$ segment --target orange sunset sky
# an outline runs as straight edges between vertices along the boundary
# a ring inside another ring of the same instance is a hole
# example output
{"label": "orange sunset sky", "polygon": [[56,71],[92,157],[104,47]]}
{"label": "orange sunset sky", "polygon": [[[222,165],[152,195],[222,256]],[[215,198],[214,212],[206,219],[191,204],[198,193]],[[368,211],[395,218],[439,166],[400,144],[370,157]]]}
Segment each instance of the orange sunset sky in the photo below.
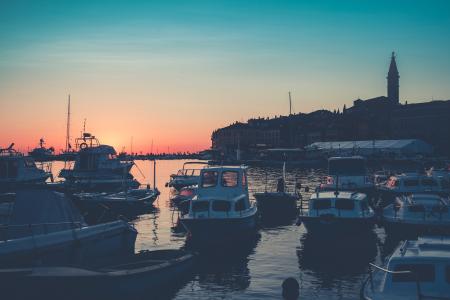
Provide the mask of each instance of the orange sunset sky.
{"label": "orange sunset sky", "polygon": [[386,94],[386,76],[391,52],[395,49],[400,72],[401,100],[410,102],[446,99],[450,97],[449,21],[445,1],[429,5],[424,1],[411,6],[389,1],[362,1],[276,1],[135,1],[132,6],[126,1],[0,1],[0,147],[6,147],[13,141],[22,152],[36,146],[41,137],[58,150],[64,147],[66,122],[67,96],[71,93],[72,105],[71,135],[78,137],[86,117],[88,131],[97,136],[102,143],[114,146],[117,151],[129,150],[133,138],[133,152],[149,152],[153,140],[153,151],[196,151],[209,148],[213,129],[258,116],[269,117],[288,113],[288,91],[292,91],[294,112],[310,112],[317,109],[337,109],[359,97],[363,99]]}

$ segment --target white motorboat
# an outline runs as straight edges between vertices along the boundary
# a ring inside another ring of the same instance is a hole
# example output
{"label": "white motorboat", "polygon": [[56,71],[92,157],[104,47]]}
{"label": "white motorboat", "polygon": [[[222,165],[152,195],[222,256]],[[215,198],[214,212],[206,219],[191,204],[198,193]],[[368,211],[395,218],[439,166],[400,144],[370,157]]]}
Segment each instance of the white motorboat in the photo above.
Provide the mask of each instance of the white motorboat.
{"label": "white motorboat", "polygon": [[229,167],[221,166],[219,167],[207,167],[201,170],[200,176],[200,180],[196,196],[190,201],[189,210],[187,214],[181,216],[180,220],[184,227],[191,233],[193,238],[205,239],[207,241],[221,239],[251,231],[256,228],[256,218],[257,210],[256,205],[250,202],[249,199],[246,170],[246,167]]}
{"label": "white motorboat", "polygon": [[[450,239],[447,237],[443,238],[435,237],[424,237],[414,241],[406,241],[397,248],[389,259],[386,266],[380,267],[372,264],[372,268],[370,268],[368,277],[363,284],[361,291],[361,299],[371,300],[384,299],[402,300],[403,299],[450,299]],[[371,270],[375,267],[375,271]]]}
{"label": "white motorboat", "polygon": [[406,196],[398,196],[394,202],[383,209],[382,219],[385,230],[389,233],[405,235],[412,235],[416,236],[422,234],[450,234],[450,203],[448,198],[444,198],[440,196],[431,194],[413,194]]}
{"label": "white motorboat", "polygon": [[445,177],[435,176],[429,176],[424,174],[412,173],[405,173],[393,176],[392,176],[383,184],[379,185],[378,189],[381,199],[380,205],[383,206],[392,203],[394,199],[398,196],[406,195],[415,193],[426,194],[449,195],[450,191],[450,182]]}
{"label": "white motorboat", "polygon": [[185,162],[180,170],[175,174],[170,175],[170,179],[166,186],[172,187],[178,190],[184,187],[190,186],[197,185],[199,181],[201,168],[191,168],[187,166],[196,165],[207,165],[207,162]]}
{"label": "white motorboat", "polygon": [[302,222],[310,233],[315,233],[329,235],[337,233],[341,234],[364,233],[373,228],[375,221],[375,214],[373,210],[369,205],[368,196],[362,193],[352,192],[341,191],[337,192],[317,192],[312,195],[308,202],[308,208],[304,210],[302,204],[298,222],[299,226]]}
{"label": "white motorboat", "polygon": [[124,187],[136,188],[140,185],[133,177],[130,173],[130,169],[133,167],[134,163],[130,161],[123,162],[117,157],[116,152],[113,147],[106,145],[101,145],[96,137],[84,132],[82,137],[76,139],[76,148],[80,150],[76,154],[75,162],[72,168],[66,168],[61,170],[59,177],[64,178],[65,187],[70,190],[81,191],[111,191],[123,189]]}
{"label": "white motorboat", "polygon": [[91,226],[87,226],[82,216],[69,200],[62,194],[45,190],[30,190],[17,192],[15,196],[7,195],[7,202],[1,206],[9,204],[9,209],[2,209],[0,232],[0,264],[4,267],[32,266],[37,264],[50,265],[59,265],[78,264],[93,261],[99,261],[104,258],[134,253],[134,245],[137,233],[135,229],[123,221],[118,221]]}
{"label": "white motorboat", "polygon": [[47,179],[51,177],[52,175],[50,171],[46,171],[37,167],[32,157],[25,156],[21,153],[13,149],[14,143],[7,148],[0,150],[0,190],[13,190],[17,188],[26,186],[43,185]]}
{"label": "white motorboat", "polygon": [[359,156],[353,156],[349,157],[332,157],[328,159],[328,175],[323,183],[319,187],[320,191],[334,191],[337,189],[341,191],[356,191],[365,193],[369,195],[375,192],[375,186],[373,181],[369,175],[366,166],[366,158]]}

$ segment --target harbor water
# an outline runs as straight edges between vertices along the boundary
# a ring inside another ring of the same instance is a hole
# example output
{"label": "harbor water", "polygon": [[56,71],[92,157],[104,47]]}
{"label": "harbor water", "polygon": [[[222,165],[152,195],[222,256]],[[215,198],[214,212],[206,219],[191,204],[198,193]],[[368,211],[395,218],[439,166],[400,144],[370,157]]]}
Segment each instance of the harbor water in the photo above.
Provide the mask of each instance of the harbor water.
{"label": "harbor water", "polygon": [[[362,281],[366,278],[369,262],[381,264],[400,242],[387,240],[383,228],[375,227],[373,233],[361,237],[345,236],[335,240],[308,235],[303,225],[296,226],[296,219],[277,222],[260,222],[257,233],[253,236],[235,243],[213,247],[201,252],[194,273],[183,282],[174,282],[172,290],[160,295],[156,293],[144,298],[147,299],[281,299],[281,283],[288,277],[295,277],[300,283],[300,299],[359,299],[359,292]],[[176,172],[186,161],[180,160],[159,160],[156,165],[156,184],[161,193],[160,197],[154,204],[155,208],[153,212],[142,215],[131,221],[139,232],[136,243],[136,251],[172,248],[190,248],[186,243],[186,233],[176,228],[178,212],[170,203],[171,189],[164,186],[171,174]],[[296,182],[301,182],[302,186],[301,192],[304,199],[308,199],[325,174],[325,170],[315,169],[301,169],[287,166],[286,175],[287,189],[293,191]],[[249,168],[248,175],[250,195],[253,201],[252,193],[276,189],[276,182],[282,173],[282,165],[278,167],[261,167]],[[135,161],[136,165],[132,170],[133,175],[143,184],[153,184],[153,161]],[[60,162],[54,162],[52,168],[55,178],[64,164]],[[309,187],[309,191],[305,192],[305,187]]]}

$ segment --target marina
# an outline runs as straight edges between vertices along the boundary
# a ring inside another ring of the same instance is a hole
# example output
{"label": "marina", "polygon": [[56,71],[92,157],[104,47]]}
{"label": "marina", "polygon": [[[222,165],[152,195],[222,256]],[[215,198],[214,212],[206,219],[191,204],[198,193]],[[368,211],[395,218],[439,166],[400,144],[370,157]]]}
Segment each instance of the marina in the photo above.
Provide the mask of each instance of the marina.
{"label": "marina", "polygon": [[[382,223],[375,222],[375,215],[365,195],[357,192],[339,191],[321,191],[317,189],[328,175],[328,169],[304,169],[292,166],[282,167],[209,167],[205,165],[200,170],[199,190],[190,188],[183,199],[188,205],[184,211],[172,202],[173,197],[182,192],[170,187],[158,186],[158,196],[149,203],[151,209],[139,211],[127,219],[136,230],[135,252],[146,251],[164,251],[168,249],[179,249],[198,254],[187,277],[183,277],[180,285],[173,285],[155,299],[182,299],[220,297],[230,297],[238,299],[270,299],[278,297],[280,284],[288,274],[300,279],[300,296],[305,298],[358,299],[359,291],[370,269],[370,264],[382,265],[386,259],[402,241],[403,237],[387,232]],[[242,229],[231,226],[228,234],[223,224],[217,229],[214,224],[205,225],[211,238],[219,238],[219,243],[206,243],[194,238],[197,233],[190,222],[183,225],[183,217],[192,214],[192,203],[213,200],[207,210],[195,212],[197,218],[204,222],[210,219],[214,222],[214,218],[232,218],[235,200],[230,199],[229,212],[224,211],[225,204],[217,206],[213,201],[220,201],[220,190],[229,188],[234,197],[249,197],[251,205],[258,205],[253,195],[264,194],[264,190],[277,190],[280,178],[284,178],[285,190],[298,190],[299,223],[288,214],[266,219],[262,215],[255,218],[254,231],[242,236]],[[134,161],[138,168],[131,168],[131,175],[141,183],[165,182],[186,160],[160,160],[155,173],[153,161]],[[315,199],[328,199],[330,208],[321,207],[320,229],[301,216],[318,212],[314,203]],[[115,194],[88,193],[84,195],[101,202],[105,200],[105,207],[113,199],[125,197],[123,191]],[[349,218],[354,208],[355,216],[365,217],[367,226],[337,221],[340,217]],[[152,197],[153,193],[145,188],[129,192],[130,198]],[[55,179],[65,163],[55,161],[52,169]],[[121,218],[120,206],[109,208],[117,213],[109,215],[113,219]],[[58,276],[70,270],[54,269],[47,271]],[[95,220],[96,226],[106,226],[112,220]],[[83,269],[69,271],[76,276],[85,276]],[[8,202],[5,195],[2,211],[8,210],[5,206]],[[30,276],[41,276],[37,268]],[[93,208],[80,207],[85,213]],[[348,202],[338,204],[336,199],[341,199]],[[3,269],[2,276],[11,271]],[[139,300],[143,294],[134,293]],[[91,276],[105,276],[94,272]],[[331,237],[328,233],[335,232],[339,233]],[[386,211],[394,210],[388,205]],[[433,197],[430,193],[421,196]],[[39,193],[49,193],[42,189]],[[221,208],[218,213],[213,209]],[[232,192],[236,188],[241,191]]]}
{"label": "marina", "polygon": [[194,299],[371,300],[450,299],[450,51],[450,1],[434,0],[387,1],[327,0],[318,1],[230,0],[198,1],[115,1],[20,0],[0,2],[0,300],[189,300]]}

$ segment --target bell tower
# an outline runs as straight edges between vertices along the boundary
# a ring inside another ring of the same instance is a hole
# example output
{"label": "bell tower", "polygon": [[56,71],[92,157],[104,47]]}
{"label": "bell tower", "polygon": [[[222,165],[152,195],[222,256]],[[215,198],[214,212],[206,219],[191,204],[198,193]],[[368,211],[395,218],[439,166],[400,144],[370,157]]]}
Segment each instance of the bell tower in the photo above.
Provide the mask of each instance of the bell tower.
{"label": "bell tower", "polygon": [[395,57],[395,52],[392,52],[391,60],[387,78],[387,96],[390,101],[395,104],[399,104],[399,78],[400,78],[396,63]]}

